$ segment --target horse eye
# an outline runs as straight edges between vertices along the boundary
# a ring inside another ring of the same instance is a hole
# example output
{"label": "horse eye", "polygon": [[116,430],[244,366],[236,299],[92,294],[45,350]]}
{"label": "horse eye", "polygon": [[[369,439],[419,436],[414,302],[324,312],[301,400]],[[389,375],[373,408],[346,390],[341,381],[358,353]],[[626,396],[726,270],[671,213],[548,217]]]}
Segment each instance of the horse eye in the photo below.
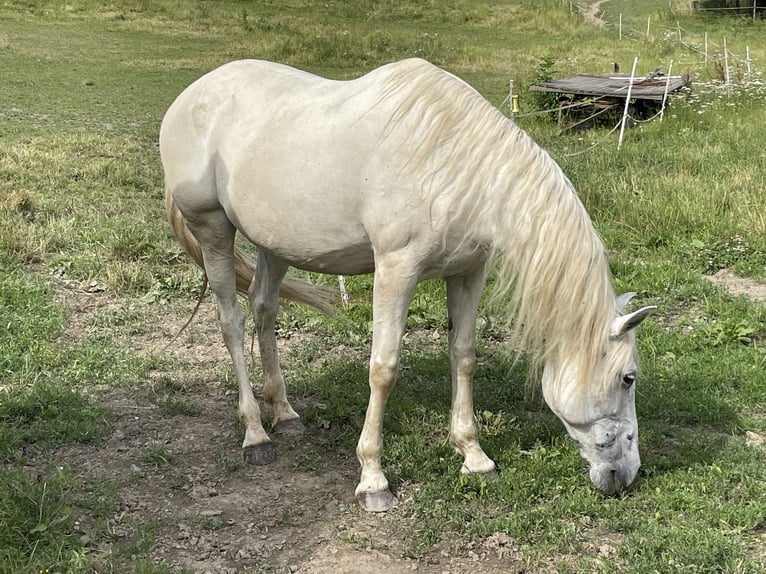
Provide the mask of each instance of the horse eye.
{"label": "horse eye", "polygon": [[622,382],[624,386],[629,388],[631,386],[635,383],[636,378],[636,374],[633,370],[629,372],[624,374],[622,378]]}

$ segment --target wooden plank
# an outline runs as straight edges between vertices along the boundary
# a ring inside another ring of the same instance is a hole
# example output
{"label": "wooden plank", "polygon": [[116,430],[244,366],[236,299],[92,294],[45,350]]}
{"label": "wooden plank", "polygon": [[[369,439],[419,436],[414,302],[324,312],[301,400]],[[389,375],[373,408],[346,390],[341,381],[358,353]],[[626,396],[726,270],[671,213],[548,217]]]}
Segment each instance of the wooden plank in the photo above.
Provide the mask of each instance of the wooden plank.
{"label": "wooden plank", "polygon": [[[589,96],[614,97],[625,97],[630,80],[629,75],[619,74],[612,74],[608,75],[580,75],[531,85],[530,89],[543,92],[553,92]],[[662,100],[668,78],[663,75],[655,75],[655,76],[640,78],[634,82],[631,91],[631,98],[639,99]],[[680,76],[670,78],[668,86],[668,93],[672,93],[685,85],[684,79]]]}

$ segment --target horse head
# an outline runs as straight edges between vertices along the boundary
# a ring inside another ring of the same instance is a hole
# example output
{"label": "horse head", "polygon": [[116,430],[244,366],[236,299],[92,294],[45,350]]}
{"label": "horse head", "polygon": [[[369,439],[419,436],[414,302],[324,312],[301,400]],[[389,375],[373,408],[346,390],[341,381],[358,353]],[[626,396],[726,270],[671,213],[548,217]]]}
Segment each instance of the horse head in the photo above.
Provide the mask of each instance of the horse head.
{"label": "horse head", "polygon": [[544,368],[542,382],[543,394],[548,405],[563,423],[579,450],[582,457],[590,463],[590,479],[599,490],[610,495],[632,485],[640,466],[638,439],[638,426],[635,407],[635,385],[638,369],[634,330],[656,307],[646,307],[629,314],[621,315],[623,310],[634,293],[627,293],[617,298],[616,303],[618,315],[612,323],[601,360],[591,368],[584,370],[581,358],[571,353],[554,353]]}

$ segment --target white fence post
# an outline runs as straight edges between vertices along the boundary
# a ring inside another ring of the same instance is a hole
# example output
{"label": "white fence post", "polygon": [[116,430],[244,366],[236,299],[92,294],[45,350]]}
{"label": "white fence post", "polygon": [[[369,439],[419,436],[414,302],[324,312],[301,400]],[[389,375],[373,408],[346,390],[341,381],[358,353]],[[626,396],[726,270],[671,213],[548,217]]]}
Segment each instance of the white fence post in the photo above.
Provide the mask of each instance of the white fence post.
{"label": "white fence post", "polygon": [[664,112],[666,105],[672,69],[673,61],[671,59],[668,66],[668,70],[666,78],[666,82],[661,105],[660,117],[660,121],[662,121],[664,117]]}
{"label": "white fence post", "polygon": [[629,83],[627,93],[624,110],[618,141],[617,149],[619,150],[621,148],[628,111],[633,82],[634,81],[635,73],[638,58],[637,55],[634,59]]}

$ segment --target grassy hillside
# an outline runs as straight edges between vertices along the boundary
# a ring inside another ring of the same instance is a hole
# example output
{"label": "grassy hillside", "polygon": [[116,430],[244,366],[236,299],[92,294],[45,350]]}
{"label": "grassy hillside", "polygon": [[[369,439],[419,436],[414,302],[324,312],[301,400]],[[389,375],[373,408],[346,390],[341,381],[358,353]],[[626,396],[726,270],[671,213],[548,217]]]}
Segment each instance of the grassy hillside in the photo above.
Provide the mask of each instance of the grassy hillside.
{"label": "grassy hillside", "polygon": [[[319,530],[342,549],[375,549],[427,572],[442,572],[455,559],[464,571],[593,572],[763,572],[766,561],[766,451],[766,369],[762,348],[766,324],[764,305],[712,284],[708,277],[732,277],[756,296],[766,280],[766,159],[763,146],[766,23],[695,16],[685,2],[608,0],[598,10],[606,25],[598,28],[561,0],[360,2],[155,0],[101,1],[7,0],[0,4],[0,509],[0,572],[196,572],[179,557],[186,540],[204,535],[227,541],[291,529],[295,548],[308,548]],[[191,505],[194,479],[220,491],[240,491],[307,471],[325,489],[352,494],[356,470],[353,451],[366,404],[366,354],[369,343],[370,277],[347,278],[351,305],[336,319],[288,306],[279,317],[288,386],[309,426],[303,444],[281,448],[278,470],[252,471],[239,463],[234,383],[210,307],[176,346],[188,354],[162,350],[191,311],[201,276],[171,238],[164,219],[157,135],[163,112],[187,84],[224,61],[251,57],[275,60],[339,79],[355,77],[380,64],[410,56],[424,57],[463,77],[503,110],[511,79],[522,96],[517,122],[555,157],[575,184],[608,247],[618,291],[637,291],[639,303],[660,307],[641,329],[639,343],[643,369],[637,400],[644,465],[633,493],[606,499],[592,490],[577,450],[538,396],[524,394],[525,369],[510,365],[497,316],[482,310],[476,402],[483,446],[502,468],[494,482],[458,476],[459,462],[446,444],[449,398],[443,285],[432,281],[420,287],[413,302],[402,377],[388,407],[385,467],[401,501],[399,509],[372,523],[350,504],[328,510],[330,502],[302,515],[295,507],[247,514],[242,503],[223,516],[150,513],[175,497]],[[615,61],[627,70],[636,55],[640,75],[661,66],[692,78],[692,92],[674,97],[665,117],[630,129],[619,152],[612,126],[558,135],[554,114],[542,114],[527,86],[552,67],[557,75],[608,72]],[[232,572],[281,572],[306,556],[281,550],[256,556],[219,552]],[[224,435],[181,453],[214,417]],[[730,84],[722,83],[724,36],[729,52]],[[470,553],[488,561],[476,567]]]}

